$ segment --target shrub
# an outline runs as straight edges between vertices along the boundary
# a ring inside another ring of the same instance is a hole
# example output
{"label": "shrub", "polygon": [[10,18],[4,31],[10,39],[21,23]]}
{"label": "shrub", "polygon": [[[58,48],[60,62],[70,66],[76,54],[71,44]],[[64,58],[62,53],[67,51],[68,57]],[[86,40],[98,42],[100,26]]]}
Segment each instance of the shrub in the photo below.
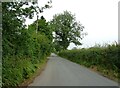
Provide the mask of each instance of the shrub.
{"label": "shrub", "polygon": [[120,58],[118,56],[120,53],[120,45],[118,44],[112,44],[114,45],[109,45],[105,47],[100,47],[102,46],[97,47],[93,47],[86,49],[70,50],[61,51],[59,54],[61,56],[67,58],[67,59],[82,65],[84,65],[88,67],[94,67],[94,66],[98,67],[98,70],[105,71],[111,71],[113,75],[113,76],[117,78],[118,76],[119,75],[115,75],[113,74],[118,74],[120,70],[120,64],[119,60]]}

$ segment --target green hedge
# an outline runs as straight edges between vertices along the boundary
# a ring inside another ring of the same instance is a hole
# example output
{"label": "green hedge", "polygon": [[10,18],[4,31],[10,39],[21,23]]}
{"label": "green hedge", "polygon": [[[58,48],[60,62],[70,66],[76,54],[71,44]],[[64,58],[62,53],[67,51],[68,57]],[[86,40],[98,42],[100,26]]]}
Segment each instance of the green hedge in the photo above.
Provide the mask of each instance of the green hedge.
{"label": "green hedge", "polygon": [[[48,23],[43,16],[41,18],[29,25],[28,24],[28,28],[26,24],[25,25],[26,18],[30,18],[31,20],[34,16],[34,14],[37,10],[38,13],[38,7],[37,7],[34,5],[38,3],[16,2],[3,2],[2,5],[2,46],[2,84],[3,88],[5,86],[11,86],[17,86],[32,75],[41,64],[43,64],[46,60],[45,58],[50,55],[52,48],[52,31],[49,27]],[[22,6],[25,6],[25,8],[22,8]],[[38,25],[36,25],[37,23],[38,21]],[[37,32],[36,34],[36,30],[37,28]],[[47,8],[46,6],[44,9]],[[1,76],[0,78],[1,80]]]}
{"label": "green hedge", "polygon": [[37,69],[41,63],[40,63],[41,60],[41,62],[46,59],[38,60],[36,58],[36,62],[40,62],[38,63],[35,63],[33,64],[32,60],[29,58],[24,57],[26,58],[18,58],[12,57],[8,59],[6,59],[2,62],[4,63],[3,66],[3,73],[2,77],[3,77],[2,81],[3,83],[3,87],[6,86],[16,86],[23,82],[26,78],[27,79],[32,76],[32,75]]}
{"label": "green hedge", "polygon": [[36,33],[34,29],[29,29],[29,28],[21,31],[21,35],[17,35],[15,40],[13,42],[13,47],[7,42],[9,41],[3,41],[3,49],[2,66],[2,86],[17,86],[21,83],[26,79],[27,79],[35,72],[39,65],[43,64],[44,60],[45,62],[46,60],[45,58],[50,55],[51,51],[51,42],[44,34]]}
{"label": "green hedge", "polygon": [[61,51],[59,54],[61,56],[67,58],[67,59],[82,65],[84,65],[88,67],[97,67],[97,69],[103,71],[107,71],[107,75],[108,74],[110,70],[115,78],[116,77],[117,78],[118,76],[120,80],[119,74],[120,70],[120,58],[118,56],[120,53],[120,45],[116,44],[117,45],[113,44],[113,45],[109,45],[106,47],[94,47],[86,49],[82,48],[84,49],[72,50]]}

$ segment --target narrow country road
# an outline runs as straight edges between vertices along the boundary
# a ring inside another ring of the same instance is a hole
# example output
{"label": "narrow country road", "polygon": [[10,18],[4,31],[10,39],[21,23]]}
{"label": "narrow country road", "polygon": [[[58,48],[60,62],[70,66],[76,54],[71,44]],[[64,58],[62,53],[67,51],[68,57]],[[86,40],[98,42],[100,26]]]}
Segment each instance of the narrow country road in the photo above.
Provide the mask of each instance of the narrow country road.
{"label": "narrow country road", "polygon": [[52,54],[50,58],[49,56],[49,60],[44,71],[37,77],[35,79],[29,86],[118,86],[118,83],[108,79],[88,69],[84,67],[72,62],[57,56],[54,54]]}

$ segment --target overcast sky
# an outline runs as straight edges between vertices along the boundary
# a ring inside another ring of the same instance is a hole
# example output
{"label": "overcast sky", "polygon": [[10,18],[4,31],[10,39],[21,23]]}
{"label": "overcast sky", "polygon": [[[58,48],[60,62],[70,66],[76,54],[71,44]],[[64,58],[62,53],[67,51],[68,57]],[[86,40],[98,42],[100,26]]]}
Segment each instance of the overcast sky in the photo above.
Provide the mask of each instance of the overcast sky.
{"label": "overcast sky", "polygon": [[[81,21],[79,22],[84,26],[85,26],[84,32],[86,32],[88,33],[87,37],[86,35],[82,41],[80,41],[84,44],[81,46],[77,46],[80,47],[90,47],[94,45],[95,45],[95,43],[99,44],[112,43],[116,41],[118,41],[118,1],[120,1],[120,0],[52,0],[52,8],[46,10],[40,15],[43,15],[46,19],[48,21],[52,19],[55,14],[61,13],[66,10],[72,12],[72,14],[75,14],[76,18],[77,21]],[[48,1],[46,0],[37,0],[40,2],[38,3],[40,7],[45,5],[44,4]],[[70,49],[71,49],[76,46],[74,44],[69,44],[71,45],[67,48]],[[27,23],[28,24],[32,23],[34,21],[32,20],[28,20]]]}

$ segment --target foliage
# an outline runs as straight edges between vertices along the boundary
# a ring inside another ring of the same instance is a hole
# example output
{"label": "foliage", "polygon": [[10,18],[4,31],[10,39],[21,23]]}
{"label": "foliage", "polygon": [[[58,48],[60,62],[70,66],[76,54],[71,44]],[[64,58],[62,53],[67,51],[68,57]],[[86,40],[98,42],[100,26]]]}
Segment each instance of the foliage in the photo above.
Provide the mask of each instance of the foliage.
{"label": "foliage", "polygon": [[[120,58],[118,56],[120,53],[120,45],[118,44],[112,44],[114,45],[109,45],[106,47],[93,47],[86,49],[72,50],[68,50],[60,52],[59,55],[79,64],[84,65],[88,67],[97,67],[97,70],[101,71],[103,73],[108,74],[106,75],[112,74],[108,77],[112,76],[116,78],[118,78],[120,70],[120,64],[119,60]],[[119,78],[120,80],[120,77]]]}
{"label": "foliage", "polygon": [[3,73],[2,78],[3,76],[2,83],[3,87],[7,86],[6,87],[8,88],[10,86],[17,86],[21,83],[26,79],[30,78],[32,75],[37,69],[42,63],[43,65],[43,60],[44,60],[45,63],[46,59],[42,59],[41,60],[37,59],[34,60],[34,64],[33,65],[33,60],[31,58],[21,57],[23,58],[15,57],[11,57],[6,58],[3,62],[4,63],[3,66]]}
{"label": "foliage", "polygon": [[[23,35],[21,35],[23,29],[24,31],[25,27],[25,18],[29,17],[30,18],[32,19],[36,11],[37,13],[42,11],[43,13],[43,9],[48,8],[46,7],[50,7],[48,6],[43,8],[43,6],[41,9],[37,7],[36,6],[37,3],[20,2],[3,2],[2,5],[2,21],[3,27],[2,25],[3,29],[2,32],[3,36],[2,34],[3,38],[3,57],[7,54],[12,54],[10,53],[14,54],[13,53],[15,54],[16,48],[19,48],[16,46],[16,42],[22,42],[17,38],[19,38]],[[9,47],[10,49],[7,48]],[[26,9],[25,7],[26,5]],[[12,51],[14,52],[11,52]]]}
{"label": "foliage", "polygon": [[41,18],[42,19],[39,19],[33,23],[34,24],[29,25],[29,29],[36,29],[36,25],[38,21],[38,27],[37,31],[41,34],[42,34],[49,38],[50,41],[54,40],[53,39],[52,33],[53,31],[50,27],[48,21],[47,23],[45,19],[42,15]]}
{"label": "foliage", "polygon": [[64,11],[64,13],[54,15],[53,20],[52,19],[50,26],[51,24],[51,27],[55,32],[54,45],[56,50],[58,51],[62,50],[67,49],[67,48],[71,42],[75,44],[76,45],[81,45],[80,40],[81,38],[82,40],[81,33],[83,30],[84,26],[83,26],[78,22],[76,21],[75,16],[70,13],[72,12]]}
{"label": "foliage", "polygon": [[[2,12],[3,20],[3,29],[2,33],[3,39],[2,45],[3,49],[2,66],[2,81],[3,79],[2,85],[3,87],[8,86],[17,86],[21,83],[26,79],[28,78],[35,72],[39,65],[40,65],[46,60],[45,58],[50,55],[52,48],[52,36],[51,32],[52,33],[48,26],[48,24],[45,20],[45,17],[43,20],[42,17],[39,21],[39,28],[42,28],[42,30],[37,33],[36,32],[36,27],[35,23],[31,24],[27,29],[25,26],[25,18],[28,17],[33,18],[35,12],[38,11],[38,7],[35,6],[36,3],[18,2],[3,2],[2,4],[2,8],[3,14]],[[41,9],[43,10],[44,9],[49,7],[45,7]],[[23,7],[24,5],[27,5],[24,9]],[[31,5],[28,5],[29,3]]]}

